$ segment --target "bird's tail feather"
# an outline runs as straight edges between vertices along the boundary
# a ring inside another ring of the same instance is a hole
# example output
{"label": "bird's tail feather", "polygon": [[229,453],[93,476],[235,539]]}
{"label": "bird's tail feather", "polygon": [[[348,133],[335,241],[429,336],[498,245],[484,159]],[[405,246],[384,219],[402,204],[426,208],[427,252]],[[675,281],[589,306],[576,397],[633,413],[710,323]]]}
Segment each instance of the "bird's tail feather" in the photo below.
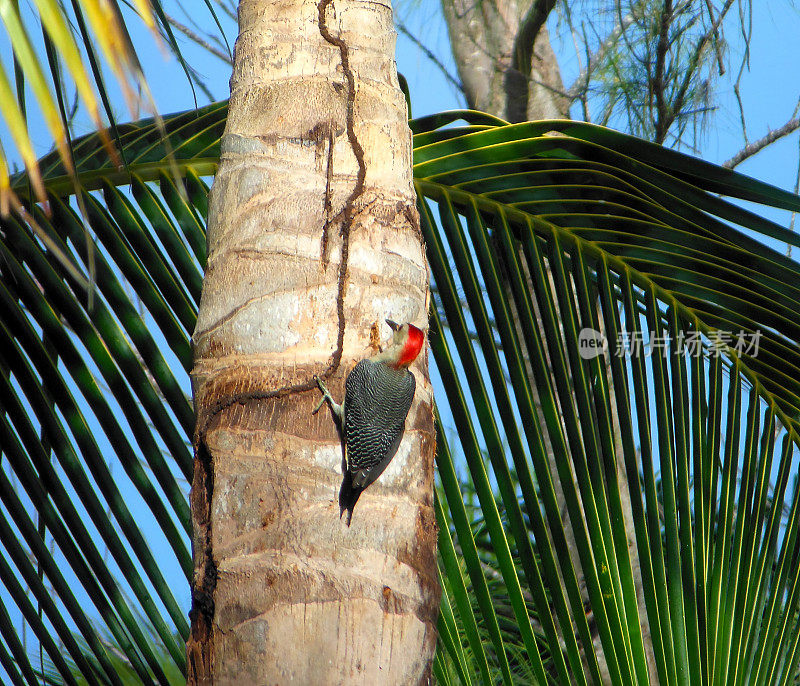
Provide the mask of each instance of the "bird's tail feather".
{"label": "bird's tail feather", "polygon": [[348,513],[346,521],[346,524],[349,528],[351,521],[354,507],[364,488],[353,485],[353,474],[346,469],[339,494],[340,514],[340,518],[346,512]]}

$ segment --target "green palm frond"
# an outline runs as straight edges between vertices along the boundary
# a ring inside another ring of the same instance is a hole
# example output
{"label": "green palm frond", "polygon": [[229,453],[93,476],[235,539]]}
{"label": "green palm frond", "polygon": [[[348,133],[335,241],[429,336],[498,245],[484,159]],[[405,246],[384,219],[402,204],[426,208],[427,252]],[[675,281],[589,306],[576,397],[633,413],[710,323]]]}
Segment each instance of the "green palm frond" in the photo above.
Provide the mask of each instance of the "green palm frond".
{"label": "green palm frond", "polygon": [[[72,115],[68,111],[67,99],[74,91],[75,103],[97,129],[104,146],[96,152],[118,166],[126,164],[125,144],[121,139],[104,72],[110,72],[131,112],[135,114],[142,101],[148,110],[154,111],[155,106],[128,30],[136,22],[124,19],[118,1],[78,0],[69,5],[52,0],[34,0],[27,5],[9,1],[2,4],[0,16],[9,38],[9,57],[14,63],[14,86],[5,68],[0,65],[0,112],[8,125],[11,138],[28,173],[26,180],[38,201],[44,200],[45,190],[28,129],[28,120],[31,103],[26,97],[27,89],[32,94],[55,146],[55,154],[72,184],[76,183],[72,169],[82,155],[72,147]],[[151,30],[154,43],[162,43],[177,59],[193,90],[197,79],[186,64],[160,0],[134,0],[132,10],[144,26]],[[0,148],[0,208],[3,214],[16,205],[14,198],[9,196],[10,184],[6,152]],[[221,25],[214,6],[206,0],[206,10],[222,34]],[[31,26],[41,25],[41,42],[31,32]]]}
{"label": "green palm frond", "polygon": [[[503,578],[520,626],[528,626],[519,586],[533,595],[539,656],[554,660],[546,678],[552,682],[639,683],[649,679],[642,625],[649,624],[657,673],[662,683],[772,683],[790,681],[796,676],[797,578],[796,531],[800,347],[798,342],[800,266],[765,244],[770,239],[797,245],[797,236],[715,194],[793,210],[800,208],[797,197],[713,166],[606,129],[567,121],[516,125],[437,129],[446,119],[416,122],[415,177],[436,295],[431,316],[431,343],[472,483],[478,494]],[[451,483],[454,459],[440,435],[439,472],[457,540],[471,545],[472,533],[462,519],[462,499]],[[644,591],[644,607],[637,603],[632,561],[623,530],[628,499]],[[482,612],[506,683],[512,683],[495,619]],[[476,593],[487,583],[475,556],[463,555]],[[651,357],[627,353],[621,342],[661,342]],[[602,337],[608,345],[600,355],[586,355],[584,331]],[[759,351],[736,349],[739,334],[749,343],[759,335]],[[695,340],[694,356],[668,342]],[[496,484],[507,518],[500,520],[492,482]],[[563,521],[556,483],[562,492],[571,527]],[[518,575],[508,559],[514,548],[523,570]],[[574,566],[567,545],[573,537],[580,565]],[[788,638],[767,642],[773,631]],[[483,445],[493,470],[487,475]],[[532,665],[540,663],[525,643]]]}
{"label": "green palm frond", "polygon": [[[430,339],[440,385],[438,435],[440,571],[445,592],[439,622],[440,646],[433,672],[441,683],[564,683],[647,682],[650,627],[654,668],[664,683],[785,683],[797,676],[800,592],[798,457],[800,322],[798,265],[770,245],[798,244],[796,236],[730,199],[800,210],[797,197],[723,169],[602,128],[565,121],[510,125],[477,113],[448,113],[415,121],[415,177],[434,284]],[[35,218],[87,274],[96,269],[95,301],[89,309],[86,292],[20,223],[2,219],[0,296],[3,376],[0,568],[15,626],[0,621],[0,662],[13,680],[24,684],[39,666],[22,648],[18,617],[22,616],[64,681],[82,659],[94,682],[105,683],[119,652],[142,681],[168,682],[163,657],[182,670],[186,622],[179,604],[190,570],[186,492],[191,470],[190,346],[205,258],[206,177],[215,171],[227,107],[222,103],[164,119],[182,184],[177,184],[153,120],[118,127],[128,167],[121,172],[102,155],[102,137],[94,134],[72,142],[94,234],[90,248],[74,207],[67,171],[54,153],[41,161],[54,215]],[[620,343],[652,339],[665,343],[647,358],[628,353]],[[585,356],[586,328],[597,332],[608,344],[599,356]],[[738,333],[760,335],[758,351],[735,349]],[[699,355],[685,355],[667,341],[694,341]],[[159,569],[171,565],[181,576],[165,578]],[[641,568],[642,599],[637,601],[637,566]],[[15,177],[12,185],[24,194],[25,177]],[[58,658],[60,639],[70,660]],[[154,559],[155,538],[165,552]]]}
{"label": "green palm frond", "polygon": [[[220,154],[220,140],[225,124],[228,107],[225,101],[163,118],[163,130],[153,118],[118,125],[117,130],[126,162],[125,168],[117,168],[104,153],[102,145],[103,134],[91,134],[75,140],[73,146],[76,158],[74,168],[81,186],[85,191],[98,190],[104,185],[126,186],[134,177],[146,181],[155,181],[170,174],[173,168],[167,161],[167,151],[171,152],[175,166],[181,176],[208,177],[216,172]],[[65,196],[72,193],[72,185],[67,168],[59,155],[53,152],[40,159],[40,168],[48,190],[52,195]],[[24,198],[28,178],[21,174],[12,179],[12,188]]]}
{"label": "green palm frond", "polygon": [[[125,656],[126,651],[116,641],[112,634],[98,626],[97,633],[104,647],[114,674],[114,681],[123,686],[136,686],[142,683],[142,678],[131,665]],[[151,632],[146,635],[151,642],[151,650],[156,657],[168,684],[176,686],[186,683],[185,673],[176,665],[171,655],[164,649],[159,637]],[[45,656],[44,664],[37,671],[38,682],[47,686],[58,686],[66,682],[61,671]],[[85,668],[66,657],[64,661],[66,667],[71,673],[77,686],[83,686],[93,682],[91,677],[87,678]],[[93,673],[100,673],[101,669],[97,660],[92,658],[91,650],[84,640],[78,639],[78,645],[88,660],[88,665]],[[138,619],[144,627],[148,627],[147,620],[143,617]]]}
{"label": "green palm frond", "polygon": [[[31,598],[18,594],[14,602],[39,640],[47,634],[44,624],[36,631],[38,607],[51,595],[56,601],[43,612],[67,647],[77,627],[84,646],[92,647],[91,662],[107,668],[89,682],[113,680],[115,655],[95,629],[98,616],[126,661],[143,682],[166,682],[149,633],[179,671],[185,670],[186,590],[193,566],[189,552],[190,520],[187,493],[192,471],[190,443],[194,424],[188,377],[191,361],[190,337],[195,321],[205,255],[204,236],[207,187],[199,175],[209,173],[200,154],[197,166],[181,161],[186,187],[176,188],[161,149],[160,166],[146,157],[152,141],[141,131],[151,126],[137,126],[128,153],[135,165],[124,178],[125,191],[92,171],[102,144],[97,134],[75,142],[78,150],[92,149],[78,166],[98,190],[82,197],[95,234],[88,246],[84,227],[68,197],[48,196],[53,217],[36,216],[62,251],[73,256],[87,276],[94,269],[96,291],[90,308],[88,294],[13,216],[2,221],[0,300],[3,357],[2,446],[9,477],[19,485],[0,489],[9,526],[28,529],[27,552],[14,558],[18,574],[31,589],[41,566],[52,587]],[[64,180],[56,156],[41,160],[56,190]],[[69,668],[54,645],[45,647],[55,669],[68,681]],[[62,583],[53,580],[59,566],[68,568]],[[80,666],[80,651],[75,647],[68,655]],[[142,630],[140,616],[153,631]],[[3,540],[8,553],[13,538]]]}

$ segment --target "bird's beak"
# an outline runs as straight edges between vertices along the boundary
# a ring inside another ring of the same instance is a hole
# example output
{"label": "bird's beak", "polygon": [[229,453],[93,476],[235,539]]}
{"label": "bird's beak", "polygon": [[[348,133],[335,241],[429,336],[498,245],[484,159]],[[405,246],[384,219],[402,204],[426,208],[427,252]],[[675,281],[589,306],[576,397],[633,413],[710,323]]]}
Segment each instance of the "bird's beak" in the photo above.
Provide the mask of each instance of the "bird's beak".
{"label": "bird's beak", "polygon": [[398,324],[392,320],[386,318],[385,322],[389,325],[392,330],[396,332],[397,331],[402,327]]}

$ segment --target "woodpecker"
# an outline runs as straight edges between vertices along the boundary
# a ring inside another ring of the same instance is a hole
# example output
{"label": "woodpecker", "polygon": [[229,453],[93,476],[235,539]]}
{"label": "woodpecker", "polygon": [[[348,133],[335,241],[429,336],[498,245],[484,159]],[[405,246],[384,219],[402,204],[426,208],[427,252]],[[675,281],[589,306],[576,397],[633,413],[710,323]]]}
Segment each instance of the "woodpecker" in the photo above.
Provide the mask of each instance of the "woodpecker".
{"label": "woodpecker", "polygon": [[323,396],[313,413],[316,414],[327,400],[335,419],[344,444],[343,482],[339,493],[340,517],[347,510],[347,526],[350,526],[353,509],[361,493],[381,475],[397,451],[403,436],[405,421],[414,397],[416,382],[408,367],[417,357],[423,346],[424,334],[422,330],[410,323],[400,325],[387,318],[387,323],[394,332],[391,345],[376,356],[361,360],[346,377],[344,402],[340,405],[335,402],[321,379],[316,379]]}

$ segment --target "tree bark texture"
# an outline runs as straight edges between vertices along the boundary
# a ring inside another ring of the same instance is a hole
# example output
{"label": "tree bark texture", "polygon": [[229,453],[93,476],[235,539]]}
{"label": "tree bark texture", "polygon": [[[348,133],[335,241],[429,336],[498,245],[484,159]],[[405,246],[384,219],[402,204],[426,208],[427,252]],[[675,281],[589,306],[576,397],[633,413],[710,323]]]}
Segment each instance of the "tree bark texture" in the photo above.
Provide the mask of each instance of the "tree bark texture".
{"label": "tree bark texture", "polygon": [[187,646],[190,683],[287,684],[427,684],[435,648],[440,589],[436,569],[436,527],[432,500],[434,441],[431,390],[425,353],[412,367],[418,387],[401,447],[384,474],[360,498],[349,529],[339,517],[338,492],[342,477],[342,448],[330,412],[310,413],[320,398],[313,377],[322,375],[335,398],[343,398],[345,374],[389,335],[385,317],[427,328],[428,275],[412,186],[410,138],[405,103],[397,82],[390,3],[355,0],[242,0],[230,102],[219,170],[209,198],[208,261],[196,331],[193,382],[198,423],[192,502],[195,565],[191,635]]}
{"label": "tree bark texture", "polygon": [[442,0],[442,6],[459,75],[465,90],[469,107],[496,115],[513,123],[532,120],[566,118],[569,113],[569,101],[563,94],[564,89],[559,66],[551,45],[545,20],[555,4],[553,0],[494,0],[490,2],[477,2],[473,0]]}

